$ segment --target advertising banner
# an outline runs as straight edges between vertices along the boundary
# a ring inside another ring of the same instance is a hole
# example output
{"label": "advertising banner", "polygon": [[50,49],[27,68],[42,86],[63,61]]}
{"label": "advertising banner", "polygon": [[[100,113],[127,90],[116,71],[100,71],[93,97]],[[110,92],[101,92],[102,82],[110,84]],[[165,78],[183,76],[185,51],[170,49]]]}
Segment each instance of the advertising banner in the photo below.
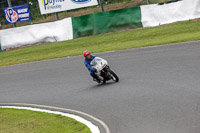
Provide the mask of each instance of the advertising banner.
{"label": "advertising banner", "polygon": [[80,8],[91,6],[98,5],[98,4],[97,0],[38,0],[41,13],[41,14],[45,14],[57,12],[68,10]]}
{"label": "advertising banner", "polygon": [[7,24],[12,23],[27,21],[31,20],[31,18],[29,10],[28,4],[24,4],[26,5],[22,5],[13,7],[9,7],[2,9],[4,10],[4,14],[5,18]]}

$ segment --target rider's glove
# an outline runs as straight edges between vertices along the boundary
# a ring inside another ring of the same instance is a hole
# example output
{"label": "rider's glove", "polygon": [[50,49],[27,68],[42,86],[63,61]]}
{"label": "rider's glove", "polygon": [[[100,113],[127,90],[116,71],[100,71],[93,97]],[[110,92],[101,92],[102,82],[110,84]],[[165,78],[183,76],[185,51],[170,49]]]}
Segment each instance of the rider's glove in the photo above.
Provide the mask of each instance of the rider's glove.
{"label": "rider's glove", "polygon": [[97,69],[95,68],[92,69],[94,70],[92,71],[97,72]]}

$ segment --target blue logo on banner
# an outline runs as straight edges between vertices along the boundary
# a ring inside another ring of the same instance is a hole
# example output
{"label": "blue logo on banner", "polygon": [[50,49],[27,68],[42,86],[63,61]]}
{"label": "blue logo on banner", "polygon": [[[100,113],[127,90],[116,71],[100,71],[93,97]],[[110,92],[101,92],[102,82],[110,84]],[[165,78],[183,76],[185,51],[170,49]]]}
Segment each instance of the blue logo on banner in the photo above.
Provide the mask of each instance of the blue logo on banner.
{"label": "blue logo on banner", "polygon": [[62,7],[62,3],[66,0],[42,0],[42,3],[46,11],[47,10],[60,8],[59,9],[63,8]]}
{"label": "blue logo on banner", "polygon": [[11,8],[7,8],[5,11],[5,15],[6,21],[8,21],[10,23],[15,23],[18,19],[18,14]]}
{"label": "blue logo on banner", "polygon": [[28,4],[24,5],[13,7],[4,8],[3,11],[4,9],[4,13],[5,19],[7,24],[12,23],[20,22],[24,21],[28,21],[31,20],[29,9]]}
{"label": "blue logo on banner", "polygon": [[70,0],[73,2],[77,4],[84,4],[90,2],[92,0]]}

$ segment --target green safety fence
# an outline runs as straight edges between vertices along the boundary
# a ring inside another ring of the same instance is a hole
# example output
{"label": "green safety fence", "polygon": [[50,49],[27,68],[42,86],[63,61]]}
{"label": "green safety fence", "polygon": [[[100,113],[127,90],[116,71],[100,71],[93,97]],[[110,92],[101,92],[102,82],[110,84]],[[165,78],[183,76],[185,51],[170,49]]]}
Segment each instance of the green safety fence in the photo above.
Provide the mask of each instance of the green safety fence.
{"label": "green safety fence", "polygon": [[135,8],[130,8],[117,10],[104,12],[95,13],[78,17],[73,17],[72,20],[73,30],[73,34],[74,38],[82,37],[87,36],[95,35],[100,34],[111,32],[119,31],[129,29],[142,28],[143,26],[141,20],[141,11],[140,7],[133,7]]}
{"label": "green safety fence", "polygon": [[0,44],[0,53],[2,50],[1,45],[1,41]]}

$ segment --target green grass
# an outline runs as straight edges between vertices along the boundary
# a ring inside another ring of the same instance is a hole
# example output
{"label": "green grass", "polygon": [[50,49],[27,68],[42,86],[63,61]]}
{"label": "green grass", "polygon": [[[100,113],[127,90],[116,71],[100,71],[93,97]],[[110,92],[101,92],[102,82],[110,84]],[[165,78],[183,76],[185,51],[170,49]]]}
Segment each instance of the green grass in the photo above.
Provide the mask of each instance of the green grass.
{"label": "green grass", "polygon": [[87,127],[83,124],[78,122],[73,119],[69,118],[59,115],[46,113],[33,111],[18,109],[0,108],[0,133],[91,133],[91,132],[88,127]]}
{"label": "green grass", "polygon": [[150,46],[164,44],[189,41],[196,40],[200,40],[200,21],[186,21],[188,22],[183,22],[166,25],[161,26],[157,27],[140,29],[107,34],[88,37],[76,39],[68,41],[52,43],[44,45],[32,46],[25,48],[0,53],[0,66],[3,66],[36,61],[50,59],[70,56],[81,55],[84,50],[89,50],[94,53],[101,52],[117,50],[133,48]]}

